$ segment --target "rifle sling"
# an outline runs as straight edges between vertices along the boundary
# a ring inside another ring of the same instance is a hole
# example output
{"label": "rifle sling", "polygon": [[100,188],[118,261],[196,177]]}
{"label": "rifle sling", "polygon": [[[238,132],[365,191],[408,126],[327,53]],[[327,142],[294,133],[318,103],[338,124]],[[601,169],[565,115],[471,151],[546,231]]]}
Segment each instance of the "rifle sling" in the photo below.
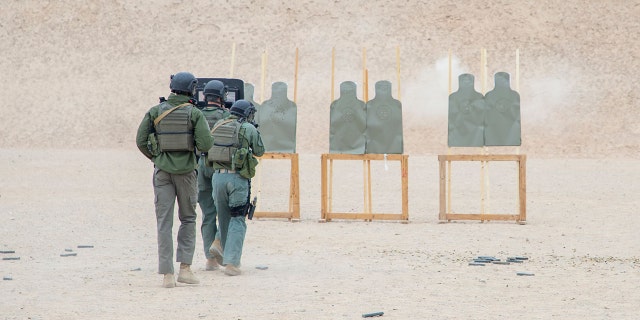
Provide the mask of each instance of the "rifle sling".
{"label": "rifle sling", "polygon": [[212,128],[210,132],[211,132],[212,135],[216,129],[217,130],[220,126],[231,122],[235,119],[229,119],[225,120],[216,125]]}
{"label": "rifle sling", "polygon": [[157,117],[154,121],[154,127],[157,126],[160,121],[169,114],[175,110],[181,107],[192,104],[188,102],[187,102],[174,107],[164,112]]}

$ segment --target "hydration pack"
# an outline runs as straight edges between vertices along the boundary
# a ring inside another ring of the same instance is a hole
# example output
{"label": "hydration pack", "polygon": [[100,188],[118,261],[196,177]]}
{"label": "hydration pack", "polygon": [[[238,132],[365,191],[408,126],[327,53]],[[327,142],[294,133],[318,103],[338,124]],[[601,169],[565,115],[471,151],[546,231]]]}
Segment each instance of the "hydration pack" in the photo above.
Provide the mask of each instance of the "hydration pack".
{"label": "hydration pack", "polygon": [[[194,151],[194,139],[193,126],[191,120],[191,116],[193,105],[189,103],[185,103],[175,107],[167,102],[162,102],[159,107],[159,111],[161,119],[155,125],[155,133],[157,138],[158,152],[187,151]],[[170,112],[164,115],[166,111]]]}

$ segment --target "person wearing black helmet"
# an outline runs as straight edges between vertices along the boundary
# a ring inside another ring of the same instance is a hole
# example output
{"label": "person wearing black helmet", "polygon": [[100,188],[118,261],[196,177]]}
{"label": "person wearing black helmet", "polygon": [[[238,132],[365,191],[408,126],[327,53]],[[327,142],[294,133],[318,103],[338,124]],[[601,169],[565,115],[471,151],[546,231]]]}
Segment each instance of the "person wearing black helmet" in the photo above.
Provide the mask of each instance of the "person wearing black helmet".
{"label": "person wearing black helmet", "polygon": [[208,150],[214,144],[206,119],[202,113],[194,104],[193,96],[196,88],[197,80],[191,73],[181,72],[171,76],[170,87],[171,93],[167,100],[162,99],[160,104],[153,107],[146,113],[138,128],[136,139],[136,144],[141,153],[154,163],[153,182],[155,198],[155,210],[157,222],[157,230],[159,265],[159,273],[164,275],[163,286],[167,288],[176,287],[176,281],[174,277],[172,230],[174,218],[174,207],[177,199],[180,224],[177,237],[176,260],[180,265],[177,282],[196,285],[199,281],[190,269],[194,255],[196,238],[197,164],[195,150]]}
{"label": "person wearing black helmet", "polygon": [[218,121],[211,130],[214,140],[214,146],[209,150],[207,158],[211,163],[214,170],[213,181],[213,196],[218,215],[219,231],[221,238],[221,247],[211,245],[210,252],[225,265],[225,274],[232,276],[241,275],[240,267],[243,244],[246,233],[245,217],[250,207],[250,180],[255,174],[255,169],[258,163],[256,157],[263,156],[265,149],[260,134],[253,123],[253,117],[256,109],[248,100],[236,100],[230,110],[231,115],[226,119]]}
{"label": "person wearing black helmet", "polygon": [[[206,271],[216,270],[222,262],[215,259],[215,256],[210,253],[209,248],[213,245],[217,247],[221,247],[216,218],[217,214],[212,193],[213,189],[212,183],[213,169],[210,162],[206,158],[206,153],[203,153],[199,159],[198,180],[198,202],[203,214],[201,227],[201,231],[205,255],[207,259],[205,267]],[[222,81],[216,80],[211,80],[204,86],[203,93],[206,104],[201,110],[207,120],[210,128],[213,128],[216,122],[221,119],[227,118],[230,114],[227,108],[225,108],[226,94],[226,88]]]}

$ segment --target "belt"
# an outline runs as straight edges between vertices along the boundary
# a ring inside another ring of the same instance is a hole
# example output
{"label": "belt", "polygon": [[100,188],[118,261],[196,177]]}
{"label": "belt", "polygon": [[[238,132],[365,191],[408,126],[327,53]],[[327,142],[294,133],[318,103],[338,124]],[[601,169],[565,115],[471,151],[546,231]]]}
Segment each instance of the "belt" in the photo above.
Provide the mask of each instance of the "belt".
{"label": "belt", "polygon": [[225,168],[221,169],[216,169],[215,168],[214,173],[236,173],[236,171],[234,170],[224,169]]}

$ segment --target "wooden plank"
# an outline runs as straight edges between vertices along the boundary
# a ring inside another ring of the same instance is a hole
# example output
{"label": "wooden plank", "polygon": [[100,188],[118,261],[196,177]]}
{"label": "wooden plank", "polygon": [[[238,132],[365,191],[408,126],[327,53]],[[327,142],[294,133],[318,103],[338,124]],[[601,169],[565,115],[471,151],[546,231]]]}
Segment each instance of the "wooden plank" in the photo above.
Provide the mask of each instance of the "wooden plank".
{"label": "wooden plank", "polygon": [[328,160],[327,154],[322,154],[321,157],[321,219],[324,220],[327,218],[327,193],[328,189],[327,182],[327,158]]}
{"label": "wooden plank", "polygon": [[360,212],[362,213],[328,213],[329,219],[326,220],[328,221],[331,219],[353,219],[372,220],[370,219],[377,220],[402,220],[402,214],[390,213],[375,213],[369,214],[371,213]]}
{"label": "wooden plank", "polygon": [[450,154],[448,155],[439,155],[438,158],[439,160],[448,161],[521,161],[525,155],[515,154],[471,154],[473,155],[465,154]]}
{"label": "wooden plank", "polygon": [[254,214],[254,218],[283,218],[292,219],[292,215],[291,212],[266,212],[262,211],[264,212],[255,212]]}
{"label": "wooden plank", "polygon": [[372,213],[372,198],[371,193],[372,195],[371,188],[371,168],[370,164],[371,164],[370,160],[367,160],[363,162],[365,162],[367,167],[367,171],[366,188],[367,195],[366,200],[367,198],[366,210],[364,210],[368,213]]}
{"label": "wooden plank", "polygon": [[447,166],[446,164],[450,162],[439,159],[440,183],[440,201],[439,220],[446,220],[445,215],[446,217],[447,203],[447,191],[446,193],[447,185],[447,176],[446,171]]}
{"label": "wooden plank", "polygon": [[401,170],[402,192],[402,215],[401,220],[408,220],[408,215],[409,209],[408,202],[409,204],[408,197],[408,155],[403,155],[401,165]]}
{"label": "wooden plank", "polygon": [[296,153],[265,153],[261,156],[257,158],[262,159],[291,159],[298,156],[297,155]]}
{"label": "wooden plank", "polygon": [[522,222],[526,221],[526,156],[523,155],[522,159],[519,162],[519,208],[520,206],[519,215],[520,213],[519,221]]}
{"label": "wooden plank", "polygon": [[296,219],[300,219],[300,200],[299,177],[299,159],[298,154],[293,154],[291,161],[290,191],[290,204],[291,218]]}
{"label": "wooden plank", "polygon": [[458,213],[447,213],[444,220],[479,220],[488,221],[492,220],[497,221],[504,221],[519,220],[520,216],[519,214],[491,214],[487,213],[483,214]]}
{"label": "wooden plank", "polygon": [[[346,154],[334,153],[325,154],[327,159],[340,160],[385,160],[385,154]],[[401,161],[404,155],[402,154],[387,154],[386,156],[386,160]]]}

